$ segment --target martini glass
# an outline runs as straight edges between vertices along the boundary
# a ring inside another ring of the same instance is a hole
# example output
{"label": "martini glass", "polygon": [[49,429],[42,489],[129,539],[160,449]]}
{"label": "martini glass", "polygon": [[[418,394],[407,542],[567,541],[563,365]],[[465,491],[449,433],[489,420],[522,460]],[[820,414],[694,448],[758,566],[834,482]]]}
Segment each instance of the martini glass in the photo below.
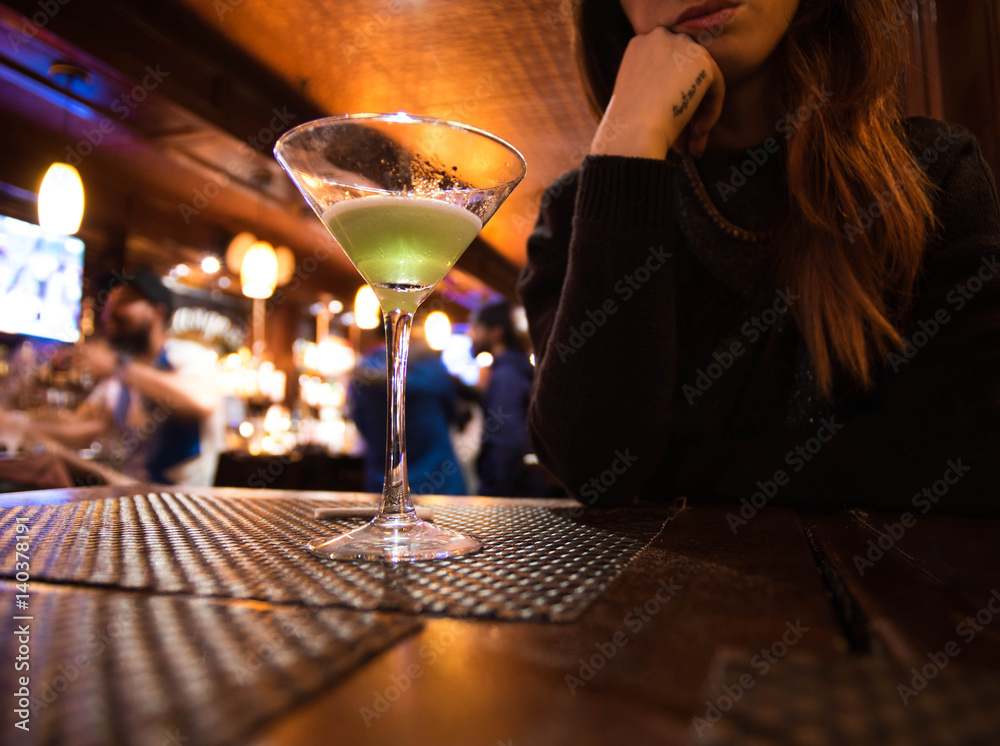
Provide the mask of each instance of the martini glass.
{"label": "martini glass", "polygon": [[308,548],[313,554],[330,559],[370,559],[394,562],[450,557],[479,551],[481,544],[474,538],[424,522],[416,517],[408,487],[404,414],[406,369],[410,328],[415,310],[447,273],[525,174],[525,161],[515,147],[487,132],[463,124],[402,114],[363,114],[321,119],[292,128],[277,141],[274,151],[279,162],[379,299],[386,323],[388,373],[388,429],[384,486],[377,515],[370,523],[354,531],[311,543]]}

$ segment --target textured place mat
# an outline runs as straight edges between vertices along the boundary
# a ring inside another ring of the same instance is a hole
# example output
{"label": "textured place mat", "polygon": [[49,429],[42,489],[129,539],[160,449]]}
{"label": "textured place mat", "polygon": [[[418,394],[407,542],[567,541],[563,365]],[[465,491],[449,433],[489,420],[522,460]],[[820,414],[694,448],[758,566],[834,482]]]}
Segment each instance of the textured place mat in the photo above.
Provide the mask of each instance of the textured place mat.
{"label": "textured place mat", "polygon": [[706,700],[696,709],[688,743],[709,746],[842,746],[846,744],[877,744],[881,746],[997,746],[1000,742],[1000,672],[961,667],[955,660],[936,673],[928,658],[924,660],[931,680],[914,679],[914,672],[875,658],[846,657],[838,662],[785,658],[772,665],[758,656],[755,667],[750,656],[718,658],[706,691]]}
{"label": "textured place mat", "polygon": [[[0,711],[0,742],[9,746],[35,744],[84,746],[185,744],[200,746],[243,744],[266,723],[337,680],[420,625],[414,618],[332,608],[317,609],[291,606],[265,608],[260,603],[91,589],[65,588],[31,584],[27,611],[5,611],[0,620],[0,686],[5,702]],[[29,676],[28,733],[14,725],[22,721],[17,694],[23,675]],[[27,643],[29,670],[15,671],[15,661],[22,641]],[[13,610],[16,590],[0,589],[0,608]],[[32,620],[14,620],[15,615],[30,615]],[[20,625],[29,625],[26,638]]]}
{"label": "textured place mat", "polygon": [[663,512],[626,511],[575,519],[568,510],[503,504],[435,506],[435,524],[480,537],[485,550],[466,557],[394,565],[367,561],[342,562],[317,559],[304,549],[308,541],[358,527],[360,522],[313,521],[312,508],[353,504],[303,499],[229,499],[170,493],[155,493],[59,505],[15,508],[0,512],[0,577],[15,576],[15,519],[23,518],[31,531],[31,576],[48,581],[325,606],[435,613],[452,616],[570,621],[578,617],[664,525]]}

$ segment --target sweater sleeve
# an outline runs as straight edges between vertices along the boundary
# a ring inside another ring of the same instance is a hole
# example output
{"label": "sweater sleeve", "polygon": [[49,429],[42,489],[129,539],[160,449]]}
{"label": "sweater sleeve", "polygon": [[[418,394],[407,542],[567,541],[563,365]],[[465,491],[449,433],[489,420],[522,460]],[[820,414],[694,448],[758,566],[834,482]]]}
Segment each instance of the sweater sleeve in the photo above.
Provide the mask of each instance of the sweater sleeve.
{"label": "sweater sleeve", "polygon": [[675,382],[675,314],[673,294],[673,221],[670,210],[675,164],[670,161],[597,155],[586,159],[580,172],[557,181],[545,194],[540,220],[528,243],[528,261],[517,286],[529,318],[537,365],[534,389],[528,415],[529,435],[540,459],[574,497],[590,505],[626,502],[638,494],[664,456],[671,425]]}
{"label": "sweater sleeve", "polygon": [[927,172],[940,188],[936,195],[937,239],[928,247],[904,350],[889,356],[876,391],[865,406],[815,422],[805,429],[750,440],[729,436],[701,444],[696,456],[686,462],[680,483],[712,483],[715,498],[826,508],[861,507],[874,510],[1000,515],[1000,282],[1000,214],[994,182],[973,137],[965,133],[959,139],[938,137],[934,148],[923,152],[941,160]]}

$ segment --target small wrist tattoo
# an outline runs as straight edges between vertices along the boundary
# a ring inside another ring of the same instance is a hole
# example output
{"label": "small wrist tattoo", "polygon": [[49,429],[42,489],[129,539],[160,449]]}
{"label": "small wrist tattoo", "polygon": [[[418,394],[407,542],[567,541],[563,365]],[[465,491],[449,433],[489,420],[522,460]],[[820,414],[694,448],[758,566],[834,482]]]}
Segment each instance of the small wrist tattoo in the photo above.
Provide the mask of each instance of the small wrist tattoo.
{"label": "small wrist tattoo", "polygon": [[675,118],[681,115],[687,109],[699,86],[704,82],[707,77],[707,70],[702,70],[696,78],[694,82],[688,90],[681,92],[682,104],[673,106],[673,113]]}

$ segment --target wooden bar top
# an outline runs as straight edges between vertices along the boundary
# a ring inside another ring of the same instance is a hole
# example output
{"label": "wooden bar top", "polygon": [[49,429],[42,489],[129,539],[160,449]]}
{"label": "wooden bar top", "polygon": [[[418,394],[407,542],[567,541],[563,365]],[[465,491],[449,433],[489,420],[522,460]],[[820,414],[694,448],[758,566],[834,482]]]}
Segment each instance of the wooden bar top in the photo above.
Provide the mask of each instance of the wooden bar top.
{"label": "wooden bar top", "polygon": [[[358,744],[649,744],[692,743],[692,718],[703,716],[707,703],[706,685],[721,654],[741,655],[761,676],[785,659],[838,662],[874,657],[907,667],[954,639],[975,652],[955,664],[1000,669],[1000,624],[982,624],[973,641],[966,641],[959,624],[1000,602],[996,569],[1000,558],[1000,521],[930,516],[910,517],[848,513],[798,513],[790,508],[765,508],[735,533],[726,517],[732,508],[711,505],[661,506],[665,527],[577,621],[567,624],[458,619],[420,615],[423,626],[337,683],[272,721],[251,740],[257,746],[316,741]],[[0,506],[54,504],[178,488],[144,486],[139,489],[114,487],[13,494],[0,497]],[[214,488],[190,492],[221,497],[304,497],[374,504],[378,496],[355,493],[306,493]],[[492,504],[572,507],[574,501],[430,496],[417,499],[427,505]]]}

